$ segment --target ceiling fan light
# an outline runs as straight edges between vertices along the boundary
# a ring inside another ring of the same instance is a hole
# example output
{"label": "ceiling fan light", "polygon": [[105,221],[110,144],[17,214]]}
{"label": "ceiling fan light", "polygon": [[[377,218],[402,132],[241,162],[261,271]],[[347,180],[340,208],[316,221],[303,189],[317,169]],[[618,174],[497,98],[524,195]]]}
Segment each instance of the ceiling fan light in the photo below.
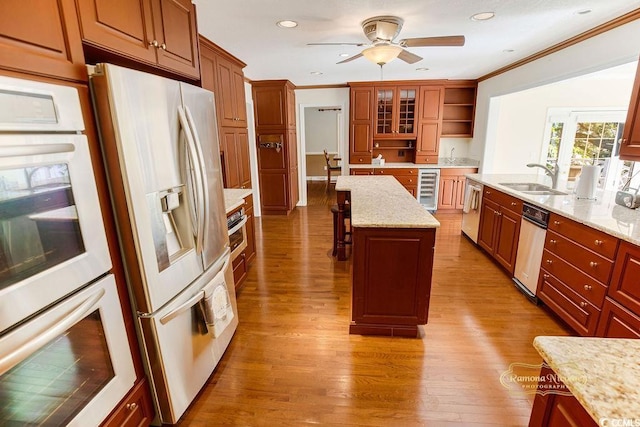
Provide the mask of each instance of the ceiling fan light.
{"label": "ceiling fan light", "polygon": [[389,62],[398,57],[398,56],[403,50],[401,47],[392,45],[378,45],[376,46],[370,47],[362,51],[362,55],[369,60],[379,65],[383,65]]}

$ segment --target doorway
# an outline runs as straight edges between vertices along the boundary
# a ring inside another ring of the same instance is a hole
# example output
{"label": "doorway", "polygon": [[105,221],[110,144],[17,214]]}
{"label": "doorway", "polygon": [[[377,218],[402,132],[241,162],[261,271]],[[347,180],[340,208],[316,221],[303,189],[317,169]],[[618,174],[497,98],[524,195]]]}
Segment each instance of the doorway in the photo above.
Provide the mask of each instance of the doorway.
{"label": "doorway", "polygon": [[[326,186],[327,173],[325,168],[326,164],[323,151],[326,149],[330,157],[342,157],[344,146],[344,105],[320,105],[300,104],[300,124],[299,175],[300,200],[297,206],[307,206],[307,183],[312,183],[320,181]],[[342,173],[346,163],[343,159],[340,163],[343,168]]]}

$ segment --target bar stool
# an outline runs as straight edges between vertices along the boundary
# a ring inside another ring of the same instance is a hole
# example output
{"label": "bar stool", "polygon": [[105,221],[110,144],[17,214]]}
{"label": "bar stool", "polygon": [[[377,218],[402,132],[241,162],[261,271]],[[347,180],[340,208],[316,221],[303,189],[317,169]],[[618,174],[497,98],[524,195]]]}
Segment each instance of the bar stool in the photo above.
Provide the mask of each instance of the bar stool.
{"label": "bar stool", "polygon": [[[333,247],[332,256],[336,257],[337,253],[338,231],[338,205],[332,205],[331,209],[333,220]],[[347,230],[346,224],[346,220],[349,219],[350,221],[350,205],[346,203],[344,212],[345,226],[345,244],[351,244],[351,225]]]}

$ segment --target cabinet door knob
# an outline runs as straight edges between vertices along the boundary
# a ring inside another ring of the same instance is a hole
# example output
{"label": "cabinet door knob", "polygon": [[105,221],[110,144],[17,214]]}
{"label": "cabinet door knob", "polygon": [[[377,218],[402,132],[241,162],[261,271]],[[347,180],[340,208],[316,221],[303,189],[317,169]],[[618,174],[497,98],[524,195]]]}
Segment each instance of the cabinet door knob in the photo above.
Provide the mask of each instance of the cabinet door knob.
{"label": "cabinet door knob", "polygon": [[163,42],[160,46],[161,49],[166,51],[166,44],[164,43]]}
{"label": "cabinet door knob", "polygon": [[486,196],[487,195],[490,195],[492,193],[489,191],[485,191]]}
{"label": "cabinet door knob", "polygon": [[550,265],[553,264],[553,260],[548,259],[547,258],[546,263]]}
{"label": "cabinet door knob", "polygon": [[546,279],[548,279],[550,277],[549,274],[545,274],[547,273],[543,274],[543,278]]}
{"label": "cabinet door knob", "polygon": [[136,410],[138,406],[136,402],[133,402],[128,404],[127,403],[126,408],[131,411]]}
{"label": "cabinet door knob", "polygon": [[598,266],[598,263],[596,262],[591,261],[590,264],[589,262],[590,267],[594,268]]}
{"label": "cabinet door knob", "polygon": [[553,223],[555,223],[553,224],[557,226],[560,225],[560,221],[555,220]]}
{"label": "cabinet door knob", "polygon": [[594,242],[594,243],[596,246],[600,246],[604,243],[602,242],[604,241],[596,239]]}
{"label": "cabinet door knob", "polygon": [[592,286],[587,284],[584,285],[584,290],[589,291],[593,290],[592,289]]}
{"label": "cabinet door knob", "polygon": [[584,308],[587,307],[587,303],[583,301],[580,302],[580,307]]}
{"label": "cabinet door knob", "polygon": [[552,239],[550,239],[549,243],[551,244],[555,244],[554,245],[558,242],[556,240]]}
{"label": "cabinet door knob", "polygon": [[154,40],[149,42],[149,46],[154,46],[152,47],[158,48],[159,44],[157,40]]}
{"label": "cabinet door knob", "polygon": [[363,162],[363,159],[361,158],[360,157],[359,162]]}
{"label": "cabinet door knob", "polygon": [[515,202],[511,202],[511,206],[515,206],[518,204]]}

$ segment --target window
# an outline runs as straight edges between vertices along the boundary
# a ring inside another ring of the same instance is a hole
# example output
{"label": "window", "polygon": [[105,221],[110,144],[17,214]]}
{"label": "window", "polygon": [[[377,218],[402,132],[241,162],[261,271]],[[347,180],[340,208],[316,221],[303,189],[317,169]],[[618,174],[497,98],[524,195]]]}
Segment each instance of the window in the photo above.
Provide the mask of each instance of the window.
{"label": "window", "polygon": [[569,189],[574,186],[583,165],[596,164],[602,167],[599,188],[610,190],[616,190],[621,188],[633,173],[634,162],[622,161],[617,157],[618,143],[622,136],[626,112],[621,110],[589,111],[575,111],[567,109],[550,109],[548,116],[547,134],[546,163],[550,166],[558,164],[560,171],[560,178],[566,182]]}

